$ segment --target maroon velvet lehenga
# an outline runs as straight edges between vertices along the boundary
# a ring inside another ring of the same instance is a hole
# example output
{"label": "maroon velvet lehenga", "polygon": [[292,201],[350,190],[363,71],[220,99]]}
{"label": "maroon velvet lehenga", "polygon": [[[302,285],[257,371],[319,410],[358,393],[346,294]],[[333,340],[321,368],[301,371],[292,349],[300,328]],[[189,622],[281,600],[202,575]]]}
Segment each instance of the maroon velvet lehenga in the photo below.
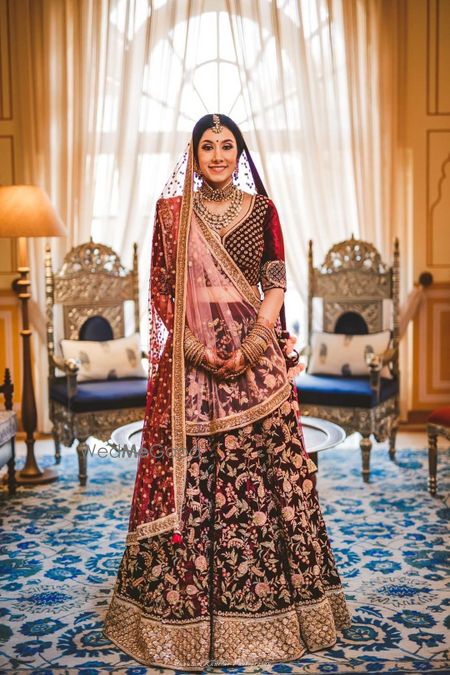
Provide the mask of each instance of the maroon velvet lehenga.
{"label": "maroon velvet lehenga", "polygon": [[[259,665],[299,659],[304,653],[333,646],[337,630],[350,624],[350,617],[323,520],[312,475],[316,468],[305,451],[294,384],[287,376],[285,361],[276,340],[260,366],[235,385],[214,383],[211,375],[182,363],[181,320],[207,343],[235,347],[251,327],[259,305],[250,292],[259,283],[263,291],[285,285],[283,238],[275,206],[267,196],[255,194],[250,212],[221,241],[192,211],[183,212],[183,200],[178,197],[158,201],[152,257],[152,319],[161,326],[153,349],[158,356],[158,367],[149,381],[149,393],[142,445],[177,448],[180,399],[184,423],[185,452],[173,457],[140,457],[126,547],[105,622],[104,635],[142,664],[201,671],[208,666]],[[208,321],[196,313],[211,288],[220,290],[207,305]],[[183,244],[183,219],[191,224],[185,242],[186,260],[179,249]],[[177,306],[177,290],[187,302]],[[184,267],[186,276],[180,280],[175,272]],[[175,298],[175,311],[168,309],[170,297]],[[192,299],[200,284],[203,294]]]}

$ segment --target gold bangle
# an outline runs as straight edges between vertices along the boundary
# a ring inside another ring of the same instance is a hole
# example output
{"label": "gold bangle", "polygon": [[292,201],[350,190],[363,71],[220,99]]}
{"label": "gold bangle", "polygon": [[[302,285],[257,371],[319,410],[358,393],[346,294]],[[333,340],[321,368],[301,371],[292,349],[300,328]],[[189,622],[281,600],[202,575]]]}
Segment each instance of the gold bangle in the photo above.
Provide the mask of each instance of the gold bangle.
{"label": "gold bangle", "polygon": [[184,342],[185,358],[195,366],[199,366],[201,363],[203,358],[204,352],[206,348],[204,344],[193,334],[188,325],[185,325],[185,338]]}
{"label": "gold bangle", "polygon": [[252,339],[248,339],[242,343],[241,348],[242,351],[251,365],[254,365],[260,358],[266,349],[267,345],[264,343],[255,344]]}
{"label": "gold bangle", "polygon": [[272,339],[273,335],[272,329],[262,323],[256,322],[244,340],[241,345],[241,350],[250,365],[255,365],[266,350],[268,345]]}
{"label": "gold bangle", "polygon": [[265,337],[269,340],[272,336],[272,329],[270,329],[262,324],[260,324],[256,323],[253,327],[250,333],[250,334],[257,335],[261,335]]}

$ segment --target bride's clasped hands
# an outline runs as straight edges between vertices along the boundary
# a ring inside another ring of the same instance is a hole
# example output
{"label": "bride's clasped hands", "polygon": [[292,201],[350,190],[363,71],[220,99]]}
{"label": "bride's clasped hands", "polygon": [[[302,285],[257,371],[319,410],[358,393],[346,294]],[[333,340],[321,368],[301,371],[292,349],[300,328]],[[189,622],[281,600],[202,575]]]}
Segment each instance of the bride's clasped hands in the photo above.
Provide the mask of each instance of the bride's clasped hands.
{"label": "bride's clasped hands", "polygon": [[232,380],[244,371],[246,367],[245,357],[240,349],[234,350],[227,358],[223,358],[218,352],[216,348],[206,347],[204,354],[204,365],[206,369],[213,373],[215,378],[219,380]]}
{"label": "bride's clasped hands", "polygon": [[246,360],[240,348],[232,352],[228,359],[224,360],[215,374],[218,379],[231,380],[235,378],[245,370],[247,366]]}

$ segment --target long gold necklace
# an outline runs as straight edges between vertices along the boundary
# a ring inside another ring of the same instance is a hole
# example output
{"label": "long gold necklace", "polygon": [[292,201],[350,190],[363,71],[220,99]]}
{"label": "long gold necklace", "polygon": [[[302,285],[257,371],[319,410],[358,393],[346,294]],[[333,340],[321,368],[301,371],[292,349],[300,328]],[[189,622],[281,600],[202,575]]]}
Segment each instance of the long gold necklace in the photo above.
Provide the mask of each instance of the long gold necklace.
{"label": "long gold necklace", "polygon": [[[243,201],[243,191],[236,187],[232,181],[222,188],[214,188],[208,185],[204,179],[199,190],[194,193],[194,202],[193,207],[197,214],[213,229],[218,232],[228,226],[239,212]],[[226,201],[230,200],[230,205],[224,213],[214,213],[206,206],[205,201]]]}

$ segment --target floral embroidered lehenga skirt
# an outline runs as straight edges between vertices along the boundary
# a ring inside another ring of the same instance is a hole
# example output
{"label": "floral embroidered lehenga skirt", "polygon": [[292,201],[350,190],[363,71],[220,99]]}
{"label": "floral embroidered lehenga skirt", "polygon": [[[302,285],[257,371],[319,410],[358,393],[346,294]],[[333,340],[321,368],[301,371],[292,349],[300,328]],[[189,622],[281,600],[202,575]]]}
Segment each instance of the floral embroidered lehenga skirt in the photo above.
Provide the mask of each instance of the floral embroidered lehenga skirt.
{"label": "floral embroidered lehenga skirt", "polygon": [[212,436],[188,436],[188,468],[183,520],[183,546],[174,546],[169,531],[127,547],[121,562],[103,633],[125,652],[143,664],[201,671],[209,665],[258,665],[299,659],[304,653],[331,647],[337,640],[336,631],[350,625],[350,618],[315,489],[302,448],[302,438],[299,430],[293,393],[274,412],[248,426]]}

